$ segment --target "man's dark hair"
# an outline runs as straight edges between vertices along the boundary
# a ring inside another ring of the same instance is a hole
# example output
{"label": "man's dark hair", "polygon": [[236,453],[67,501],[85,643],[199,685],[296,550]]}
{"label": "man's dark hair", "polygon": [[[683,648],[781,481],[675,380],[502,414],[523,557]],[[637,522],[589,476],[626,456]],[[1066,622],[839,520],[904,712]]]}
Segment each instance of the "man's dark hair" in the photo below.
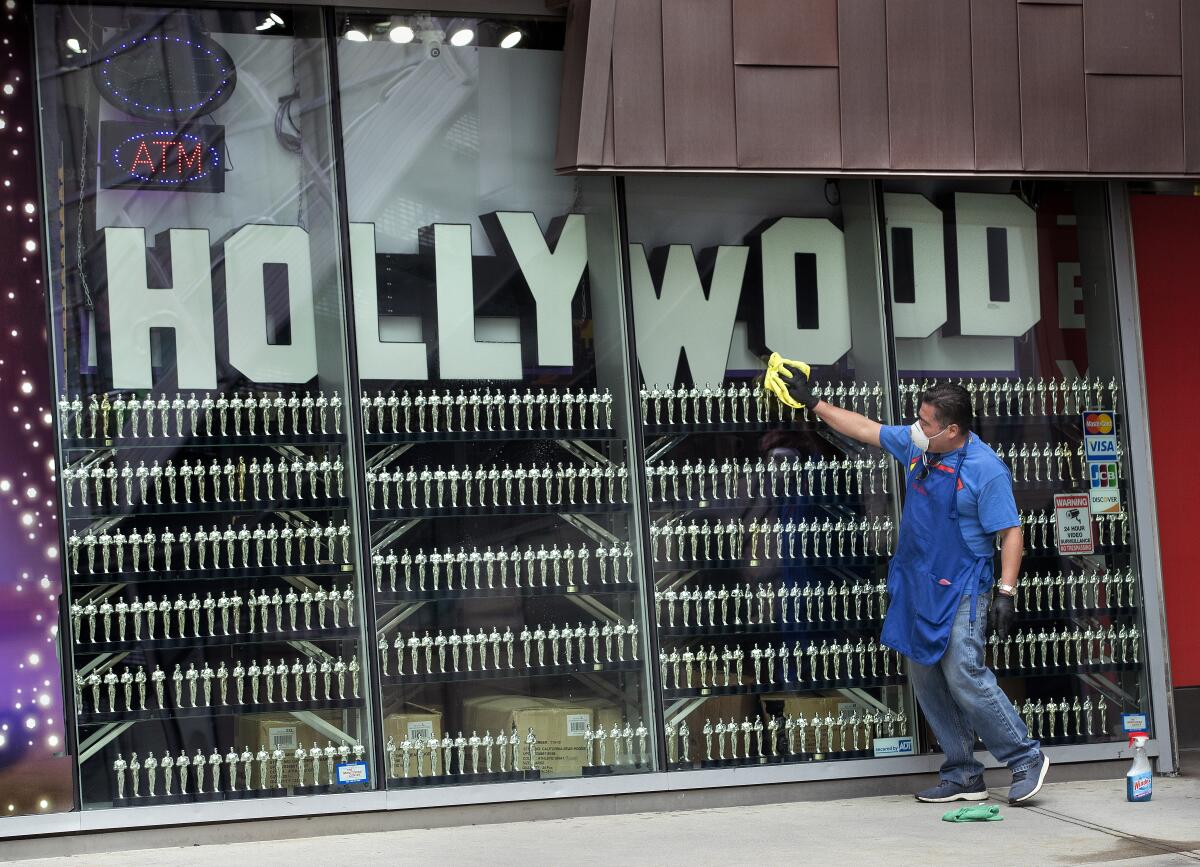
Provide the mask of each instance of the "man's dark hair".
{"label": "man's dark hair", "polygon": [[951,383],[938,383],[923,391],[920,400],[920,404],[928,404],[933,407],[936,420],[944,426],[956,424],[965,435],[973,429],[974,415],[970,393],[964,387]]}

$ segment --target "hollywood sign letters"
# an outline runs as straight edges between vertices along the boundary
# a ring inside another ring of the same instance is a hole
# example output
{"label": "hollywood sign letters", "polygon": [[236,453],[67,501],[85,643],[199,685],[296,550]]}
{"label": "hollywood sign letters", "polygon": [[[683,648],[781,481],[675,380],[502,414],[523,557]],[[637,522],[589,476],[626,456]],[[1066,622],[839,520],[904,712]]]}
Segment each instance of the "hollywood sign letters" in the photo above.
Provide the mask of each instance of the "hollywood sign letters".
{"label": "hollywood sign letters", "polygon": [[[646,383],[671,383],[682,351],[697,384],[721,381],[731,355],[746,358],[750,348],[734,346],[739,306],[743,292],[759,293],[752,308],[762,317],[747,329],[771,349],[818,364],[834,364],[851,349],[851,322],[845,248],[841,230],[826,219],[780,217],[747,244],[720,246],[698,259],[689,245],[671,245],[648,256],[641,244],[630,245],[630,260],[637,355]],[[209,233],[201,229],[172,229],[166,235],[171,275],[168,289],[148,286],[145,231],[137,228],[104,229],[113,384],[117,389],[152,387],[150,329],[174,329],[180,389],[215,389],[217,358]],[[222,243],[229,363],[253,382],[306,383],[317,374],[316,332],[309,238],[298,226],[246,225]],[[1013,196],[956,194],[954,216],[958,268],[956,333],[965,336],[1017,337],[1039,320],[1035,213]],[[488,217],[493,246],[511,256],[533,300],[537,365],[572,367],[572,302],[587,267],[586,219],[575,213],[556,221],[549,240],[532,213],[502,212]],[[436,290],[437,375],[442,379],[519,379],[523,375],[520,343],[479,340],[473,294],[470,226],[438,224],[431,228]],[[949,322],[943,213],[921,195],[887,194],[888,230],[904,232],[903,264],[890,252],[892,275],[911,287],[911,296],[893,304],[895,334],[902,338],[928,338]],[[430,348],[425,342],[385,340],[381,335],[373,225],[354,222],[349,230],[358,362],[362,379],[428,379]],[[264,266],[286,266],[291,341],[272,344],[267,338]],[[796,264],[800,256],[815,264],[816,321],[800,323]],[[995,292],[996,274],[1002,274],[1003,292]]]}

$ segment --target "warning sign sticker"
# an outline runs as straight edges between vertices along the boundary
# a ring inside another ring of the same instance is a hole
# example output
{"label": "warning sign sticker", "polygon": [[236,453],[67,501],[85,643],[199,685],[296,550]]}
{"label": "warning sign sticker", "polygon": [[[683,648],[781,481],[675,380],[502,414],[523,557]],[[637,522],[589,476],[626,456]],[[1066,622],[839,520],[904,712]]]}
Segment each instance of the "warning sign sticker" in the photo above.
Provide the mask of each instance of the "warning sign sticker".
{"label": "warning sign sticker", "polygon": [[1055,508],[1057,549],[1063,554],[1094,554],[1090,501],[1090,495],[1086,493],[1073,493],[1071,494],[1055,494]]}

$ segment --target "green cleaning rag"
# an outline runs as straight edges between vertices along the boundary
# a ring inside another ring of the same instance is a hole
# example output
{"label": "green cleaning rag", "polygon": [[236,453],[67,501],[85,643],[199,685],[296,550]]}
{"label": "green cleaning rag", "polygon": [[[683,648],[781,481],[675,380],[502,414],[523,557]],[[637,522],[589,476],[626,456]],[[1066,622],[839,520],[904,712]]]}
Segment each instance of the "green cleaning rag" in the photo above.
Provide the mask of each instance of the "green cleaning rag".
{"label": "green cleaning rag", "polygon": [[999,814],[1000,810],[999,806],[991,805],[979,805],[959,808],[945,813],[942,817],[943,821],[959,823],[986,821],[1002,821],[1003,817]]}

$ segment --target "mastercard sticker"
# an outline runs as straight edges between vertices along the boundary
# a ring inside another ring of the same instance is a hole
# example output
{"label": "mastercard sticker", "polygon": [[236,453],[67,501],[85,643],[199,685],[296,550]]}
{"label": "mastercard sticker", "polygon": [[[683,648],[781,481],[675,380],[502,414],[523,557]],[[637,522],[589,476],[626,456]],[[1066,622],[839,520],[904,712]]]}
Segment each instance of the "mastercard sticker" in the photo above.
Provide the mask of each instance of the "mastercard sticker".
{"label": "mastercard sticker", "polygon": [[1083,412],[1081,420],[1087,461],[1114,461],[1118,458],[1117,445],[1116,418],[1115,412],[1103,409]]}

